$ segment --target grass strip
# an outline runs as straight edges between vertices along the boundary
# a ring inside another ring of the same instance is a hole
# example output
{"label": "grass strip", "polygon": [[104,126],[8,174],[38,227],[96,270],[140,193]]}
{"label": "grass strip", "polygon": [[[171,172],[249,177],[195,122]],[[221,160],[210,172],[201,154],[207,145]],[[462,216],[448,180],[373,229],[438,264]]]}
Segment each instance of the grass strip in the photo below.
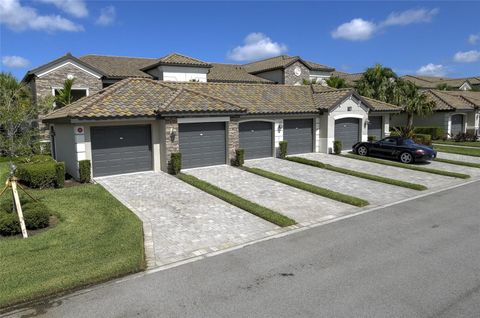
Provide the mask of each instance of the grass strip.
{"label": "grass strip", "polygon": [[463,166],[476,168],[480,168],[480,163],[475,163],[460,161],[447,159],[439,158],[435,158],[434,162],[435,161],[440,162],[457,165]]}
{"label": "grass strip", "polygon": [[361,207],[368,205],[370,203],[367,201],[353,196],[347,195],[327,189],[303,182],[277,174],[264,170],[256,168],[250,168],[246,167],[245,170],[249,172],[253,173],[290,186],[306,191],[334,200],[356,206]]}
{"label": "grass strip", "polygon": [[435,145],[439,144],[442,145],[451,145],[458,146],[475,147],[480,148],[480,141],[470,142],[462,142],[450,141],[434,140],[433,143]]}
{"label": "grass strip", "polygon": [[440,152],[441,152],[464,155],[476,157],[480,157],[480,147],[479,149],[471,148],[467,148],[455,147],[440,145],[436,145],[435,144],[434,149]]}
{"label": "grass strip", "polygon": [[374,181],[384,183],[415,190],[422,191],[428,189],[424,185],[418,184],[380,176],[348,169],[327,164],[317,161],[299,157],[286,157],[287,160],[316,167],[340,173],[352,176]]}
{"label": "grass strip", "polygon": [[224,190],[207,182],[190,175],[181,173],[177,175],[179,179],[201,190],[210,194],[235,206],[253,214],[263,219],[282,227],[293,225],[297,223],[296,221],[288,217],[265,207],[240,197],[230,192]]}
{"label": "grass strip", "polygon": [[423,167],[421,166],[416,166],[412,164],[404,164],[399,162],[391,161],[380,159],[369,157],[361,156],[354,154],[342,154],[339,156],[355,159],[376,163],[391,166],[412,170],[417,171],[452,177],[463,179],[467,179],[470,178],[470,175],[453,172]]}

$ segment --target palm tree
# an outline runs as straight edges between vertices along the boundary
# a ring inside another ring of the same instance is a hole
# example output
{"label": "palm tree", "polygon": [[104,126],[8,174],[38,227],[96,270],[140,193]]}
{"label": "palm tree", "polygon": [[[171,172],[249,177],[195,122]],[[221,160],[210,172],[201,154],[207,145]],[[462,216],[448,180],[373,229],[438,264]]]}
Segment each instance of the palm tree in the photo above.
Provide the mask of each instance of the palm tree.
{"label": "palm tree", "polygon": [[427,95],[419,90],[419,88],[413,83],[399,79],[396,86],[395,91],[394,103],[397,105],[403,106],[404,110],[407,115],[406,131],[410,131],[413,130],[413,120],[414,116],[425,116],[432,113],[435,106],[435,102],[428,99]]}
{"label": "palm tree", "polygon": [[327,85],[330,87],[339,89],[340,88],[345,88],[347,87],[345,79],[341,78],[337,76],[332,76],[326,80]]}
{"label": "palm tree", "polygon": [[356,84],[356,89],[360,95],[368,97],[385,102],[389,102],[390,103],[394,101],[394,93],[396,84],[398,77],[392,69],[383,66],[377,63],[375,66],[367,69],[363,74],[360,80]]}
{"label": "palm tree", "polygon": [[65,106],[73,102],[72,90],[73,82],[74,84],[74,79],[66,79],[64,83],[63,88],[59,90],[55,97],[56,108],[60,108]]}
{"label": "palm tree", "polygon": [[319,84],[319,82],[318,78],[313,78],[309,79],[303,79],[302,84],[305,85],[310,85]]}
{"label": "palm tree", "polygon": [[436,89],[441,90],[447,91],[454,90],[454,88],[450,86],[446,83],[441,83],[436,86]]}

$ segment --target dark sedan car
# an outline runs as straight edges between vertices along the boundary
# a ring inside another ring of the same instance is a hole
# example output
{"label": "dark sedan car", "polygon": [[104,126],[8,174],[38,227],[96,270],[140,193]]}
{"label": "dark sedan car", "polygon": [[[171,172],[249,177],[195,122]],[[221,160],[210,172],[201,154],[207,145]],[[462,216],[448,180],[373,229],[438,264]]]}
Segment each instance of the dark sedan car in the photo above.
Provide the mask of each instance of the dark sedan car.
{"label": "dark sedan car", "polygon": [[379,141],[373,142],[360,142],[353,145],[352,150],[357,154],[363,156],[374,156],[395,159],[399,160],[403,163],[409,163],[433,160],[437,154],[435,150],[427,146],[415,143],[412,139],[400,137],[388,137]]}

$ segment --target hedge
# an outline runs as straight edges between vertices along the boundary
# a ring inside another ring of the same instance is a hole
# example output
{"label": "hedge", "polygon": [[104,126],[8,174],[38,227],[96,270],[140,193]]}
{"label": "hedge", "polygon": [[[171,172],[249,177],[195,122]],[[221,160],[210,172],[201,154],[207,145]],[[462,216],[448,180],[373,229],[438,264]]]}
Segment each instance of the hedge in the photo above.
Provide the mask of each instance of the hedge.
{"label": "hedge", "polygon": [[82,183],[89,183],[91,180],[91,164],[90,160],[83,160],[79,161],[79,181]]}
{"label": "hedge", "polygon": [[29,163],[19,164],[17,168],[17,177],[23,182],[32,188],[44,188],[53,187],[56,185],[57,181],[56,162],[42,162],[38,163]]}
{"label": "hedge", "polygon": [[420,126],[422,127],[418,127],[414,128],[414,132],[417,134],[426,134],[430,135],[432,140],[437,140],[443,138],[444,134],[445,136],[445,131],[442,127],[438,127],[432,126],[431,127],[427,126]]}
{"label": "hedge", "polygon": [[[22,205],[22,209],[25,223],[27,230],[35,230],[47,227],[49,226],[49,221],[51,213],[45,205],[39,202],[30,202]],[[20,223],[16,212],[8,212],[4,210],[0,210],[0,235],[4,236],[8,236],[15,235],[21,233]]]}
{"label": "hedge", "polygon": [[280,141],[279,144],[279,148],[280,152],[279,157],[283,159],[286,158],[288,151],[288,142],[286,141]]}
{"label": "hedge", "polygon": [[170,167],[170,173],[174,175],[178,175],[180,172],[182,167],[181,154],[182,153],[173,153],[171,154]]}
{"label": "hedge", "polygon": [[55,187],[59,188],[63,188],[65,183],[65,166],[64,162],[57,162],[55,165],[56,178]]}
{"label": "hedge", "polygon": [[333,142],[334,150],[333,148],[334,154],[341,154],[342,148],[342,142],[340,141],[335,141]]}
{"label": "hedge", "polygon": [[232,163],[233,165],[238,167],[242,167],[244,163],[245,151],[244,149],[236,149],[235,152],[235,158]]}

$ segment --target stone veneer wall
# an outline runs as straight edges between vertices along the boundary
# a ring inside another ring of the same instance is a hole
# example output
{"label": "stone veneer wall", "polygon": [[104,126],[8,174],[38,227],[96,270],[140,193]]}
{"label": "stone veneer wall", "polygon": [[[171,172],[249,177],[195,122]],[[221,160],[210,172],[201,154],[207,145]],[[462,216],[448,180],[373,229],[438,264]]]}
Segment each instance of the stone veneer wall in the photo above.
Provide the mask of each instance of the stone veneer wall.
{"label": "stone veneer wall", "polygon": [[233,159],[235,159],[236,154],[235,152],[239,147],[239,117],[230,117],[230,121],[228,123],[228,155],[229,155],[228,159],[228,163],[231,163]]}
{"label": "stone veneer wall", "polygon": [[[284,70],[285,84],[289,85],[302,84],[303,80],[305,79],[309,79],[310,77],[310,70],[302,63],[298,61],[288,67]],[[300,76],[296,76],[294,72],[294,71],[297,66],[301,68],[301,72]]]}
{"label": "stone veneer wall", "polygon": [[[170,166],[170,162],[171,154],[175,153],[180,151],[179,146],[179,128],[177,120],[177,118],[166,118],[165,121],[165,139],[166,159],[168,167]],[[175,139],[172,141],[171,135],[171,131],[175,131]]]}

